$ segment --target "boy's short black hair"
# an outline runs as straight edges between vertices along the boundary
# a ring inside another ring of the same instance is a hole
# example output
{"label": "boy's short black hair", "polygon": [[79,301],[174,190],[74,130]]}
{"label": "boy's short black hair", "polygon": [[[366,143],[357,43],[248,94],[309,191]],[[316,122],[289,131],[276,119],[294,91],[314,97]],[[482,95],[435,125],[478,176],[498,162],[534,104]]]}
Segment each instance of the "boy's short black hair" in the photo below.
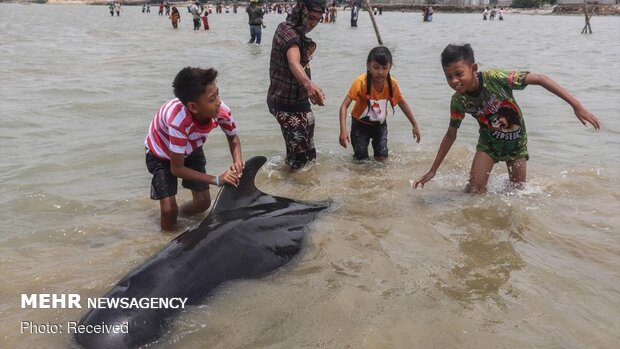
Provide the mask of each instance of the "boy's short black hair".
{"label": "boy's short black hair", "polygon": [[217,77],[217,71],[213,68],[206,69],[194,67],[185,67],[178,72],[174,79],[172,85],[174,94],[186,107],[189,102],[196,102],[203,93],[205,93],[207,86],[214,82]]}
{"label": "boy's short black hair", "polygon": [[462,60],[470,64],[475,64],[474,52],[470,44],[459,45],[449,44],[444,49],[441,54],[441,59],[442,67],[445,67],[455,62]]}

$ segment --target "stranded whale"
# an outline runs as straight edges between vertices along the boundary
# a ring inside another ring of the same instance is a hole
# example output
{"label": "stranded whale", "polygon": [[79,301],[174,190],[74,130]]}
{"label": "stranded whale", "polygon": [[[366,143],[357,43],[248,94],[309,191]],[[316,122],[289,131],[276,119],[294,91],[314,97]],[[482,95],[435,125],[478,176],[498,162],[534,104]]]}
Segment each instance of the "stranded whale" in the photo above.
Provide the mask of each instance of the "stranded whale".
{"label": "stranded whale", "polygon": [[300,250],[306,226],[313,221],[318,213],[329,206],[329,202],[302,202],[263,193],[256,188],[254,181],[257,172],[266,161],[266,157],[255,157],[247,161],[238,187],[225,186],[216,199],[213,209],[197,228],[182,233],[152,258],[118,282],[104,297],[110,300],[129,302],[145,298],[157,301],[164,299],[170,300],[175,305],[162,308],[125,306],[125,307],[91,309],[78,324],[91,329],[103,323],[109,329],[116,325],[115,331],[97,331],[107,333],[79,333],[74,336],[77,343],[86,348],[134,348],[156,341],[165,331],[172,318],[181,310],[177,305],[185,299],[185,306],[200,304],[219,285],[228,280],[259,277],[288,263]]}

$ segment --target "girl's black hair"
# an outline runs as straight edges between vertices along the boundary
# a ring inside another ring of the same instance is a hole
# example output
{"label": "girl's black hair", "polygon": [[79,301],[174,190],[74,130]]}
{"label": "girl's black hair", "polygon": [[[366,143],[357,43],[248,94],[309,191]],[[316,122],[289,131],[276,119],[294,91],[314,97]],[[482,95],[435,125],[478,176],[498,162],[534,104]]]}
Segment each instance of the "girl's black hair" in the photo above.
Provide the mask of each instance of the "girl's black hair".
{"label": "girl's black hair", "polygon": [[[379,64],[384,66],[389,64],[393,65],[392,57],[391,53],[387,47],[383,46],[377,46],[370,51],[367,58],[367,64],[370,64],[373,60]],[[366,98],[369,111],[371,107],[370,102],[371,80],[371,74],[369,69],[367,69],[366,84]],[[395,113],[394,109],[393,98],[393,90],[392,81],[390,73],[388,73],[387,78],[389,94],[389,98],[391,106],[392,106],[393,114]]]}
{"label": "girl's black hair", "polygon": [[179,71],[175,77],[172,85],[174,94],[186,107],[189,102],[196,102],[202,94],[204,94],[207,86],[214,82],[217,76],[217,71],[213,68],[206,69],[193,67],[186,67]]}

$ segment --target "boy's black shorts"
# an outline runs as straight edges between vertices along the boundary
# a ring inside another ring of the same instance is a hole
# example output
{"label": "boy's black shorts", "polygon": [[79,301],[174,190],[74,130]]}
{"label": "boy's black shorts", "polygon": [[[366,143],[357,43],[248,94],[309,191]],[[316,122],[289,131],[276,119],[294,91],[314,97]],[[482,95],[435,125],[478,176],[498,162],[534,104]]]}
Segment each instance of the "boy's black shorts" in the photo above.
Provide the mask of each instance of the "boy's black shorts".
{"label": "boy's black shorts", "polygon": [[[151,184],[151,188],[150,195],[153,200],[160,200],[166,197],[176,196],[178,183],[177,177],[173,176],[170,171],[170,160],[162,160],[153,155],[150,151],[146,150],[146,165],[148,170],[153,176]],[[202,173],[206,173],[206,159],[202,148],[198,148],[185,158],[184,165],[187,167]],[[182,180],[182,186],[188,189],[198,191],[205,191],[209,189],[209,184],[207,183]]]}

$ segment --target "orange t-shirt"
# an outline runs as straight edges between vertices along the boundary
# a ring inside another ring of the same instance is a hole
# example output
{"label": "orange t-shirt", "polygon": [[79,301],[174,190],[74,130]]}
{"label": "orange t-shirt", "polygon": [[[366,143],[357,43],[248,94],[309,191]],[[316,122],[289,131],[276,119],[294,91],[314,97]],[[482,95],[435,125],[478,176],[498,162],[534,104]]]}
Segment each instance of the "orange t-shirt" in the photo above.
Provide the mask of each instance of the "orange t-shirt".
{"label": "orange t-shirt", "polygon": [[376,91],[372,85],[368,97],[366,94],[366,72],[356,78],[353,82],[347,96],[356,102],[350,115],[357,120],[373,123],[381,123],[385,122],[387,116],[388,110],[397,105],[403,100],[398,83],[394,77],[391,78],[392,84],[392,103],[389,102],[390,97],[387,79],[384,85],[382,91]]}

